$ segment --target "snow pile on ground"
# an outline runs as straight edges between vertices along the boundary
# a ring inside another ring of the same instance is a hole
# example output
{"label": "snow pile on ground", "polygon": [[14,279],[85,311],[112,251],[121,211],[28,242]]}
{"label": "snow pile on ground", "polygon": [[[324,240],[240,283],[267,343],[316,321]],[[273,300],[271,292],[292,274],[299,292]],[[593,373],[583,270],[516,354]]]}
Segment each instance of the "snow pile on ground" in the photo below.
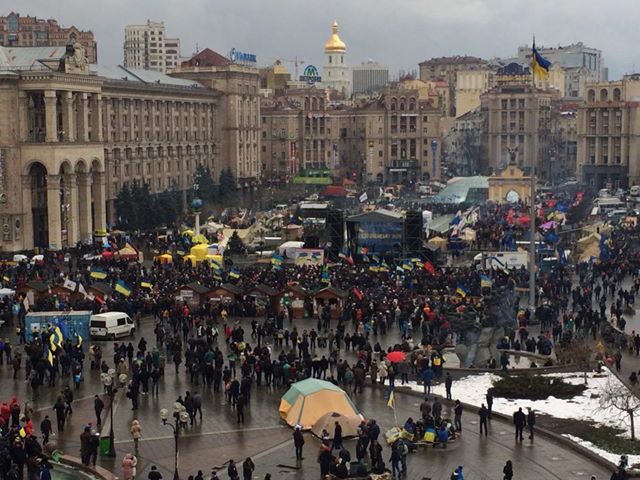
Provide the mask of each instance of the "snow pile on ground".
{"label": "snow pile on ground", "polygon": [[[601,409],[599,396],[603,390],[609,388],[625,388],[618,378],[607,369],[603,369],[601,374],[591,373],[587,374],[587,387],[582,394],[566,400],[550,397],[544,400],[510,399],[494,397],[493,411],[510,416],[520,407],[526,412],[528,407],[539,413],[562,419],[569,419],[593,422],[597,425],[620,428],[624,431],[623,436],[630,437],[630,422],[629,415],[614,408]],[[486,392],[500,376],[490,373],[482,373],[475,375],[470,375],[453,382],[452,391],[453,400],[458,399],[462,402],[479,407],[483,402],[486,406]],[[569,435],[565,435],[580,444],[606,459],[618,464],[619,456],[605,451],[588,442]],[[573,384],[584,384],[584,374],[576,373],[557,373],[545,375],[551,377],[561,377],[565,382]],[[446,393],[444,384],[439,384],[431,387],[431,392],[444,397]],[[408,386],[413,390],[422,393],[425,387],[414,382],[410,382]],[[640,463],[640,455],[630,455],[630,464]],[[636,437],[640,437],[640,418],[637,418],[635,424]]]}
{"label": "snow pile on ground", "polygon": [[[563,436],[567,438],[589,450],[595,453],[599,456],[608,460],[612,463],[617,465],[620,460],[620,455],[609,452],[598,447],[590,442],[569,434],[563,434]],[[640,455],[628,455],[629,465],[635,465],[640,463]]]}

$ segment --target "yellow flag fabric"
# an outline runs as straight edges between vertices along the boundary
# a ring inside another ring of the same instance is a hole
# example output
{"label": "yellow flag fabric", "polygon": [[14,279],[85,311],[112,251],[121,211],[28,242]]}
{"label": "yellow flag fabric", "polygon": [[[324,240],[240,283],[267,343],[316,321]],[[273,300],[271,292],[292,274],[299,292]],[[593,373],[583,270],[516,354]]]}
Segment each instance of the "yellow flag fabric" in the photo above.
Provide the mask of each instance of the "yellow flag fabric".
{"label": "yellow flag fabric", "polygon": [[48,353],[48,361],[51,367],[52,365],[53,367],[53,355],[51,350],[49,350]]}
{"label": "yellow flag fabric", "polygon": [[395,407],[395,402],[394,393],[395,392],[391,391],[387,404],[388,407],[394,409]]}

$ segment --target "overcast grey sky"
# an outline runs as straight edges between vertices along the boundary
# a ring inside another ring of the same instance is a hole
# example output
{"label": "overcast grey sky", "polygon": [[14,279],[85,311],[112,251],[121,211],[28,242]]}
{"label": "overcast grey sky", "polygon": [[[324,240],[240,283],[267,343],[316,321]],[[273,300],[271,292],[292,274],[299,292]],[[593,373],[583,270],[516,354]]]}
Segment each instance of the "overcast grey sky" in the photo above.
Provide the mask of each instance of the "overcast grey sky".
{"label": "overcast grey sky", "polygon": [[553,46],[579,41],[602,50],[612,79],[640,68],[640,54],[635,44],[640,17],[640,0],[295,0],[1,0],[3,15],[11,11],[48,18],[53,16],[63,25],[93,30],[98,43],[100,63],[117,64],[122,62],[123,27],[127,24],[144,23],[147,19],[164,20],[168,35],[181,38],[183,56],[193,53],[195,46],[208,47],[226,55],[232,47],[257,54],[260,65],[272,63],[275,58],[290,59],[297,57],[320,67],[323,60],[323,47],[330,34],[331,23],[335,17],[341,25],[341,36],[348,46],[348,62],[352,65],[371,59],[388,64],[394,74],[399,68],[412,69],[423,59],[444,55],[465,54],[486,58],[515,56],[518,45],[529,44],[534,33],[538,44]]}

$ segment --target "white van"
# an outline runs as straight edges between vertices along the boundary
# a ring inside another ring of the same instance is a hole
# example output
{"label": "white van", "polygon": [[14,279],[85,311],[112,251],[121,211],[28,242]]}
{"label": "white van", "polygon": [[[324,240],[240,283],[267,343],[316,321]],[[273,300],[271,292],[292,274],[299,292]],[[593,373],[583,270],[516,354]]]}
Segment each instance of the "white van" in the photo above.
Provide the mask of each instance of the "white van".
{"label": "white van", "polygon": [[100,314],[92,315],[90,319],[89,328],[89,332],[92,338],[98,337],[112,339],[123,336],[128,336],[135,332],[135,325],[132,319],[126,313],[120,312],[106,312]]}

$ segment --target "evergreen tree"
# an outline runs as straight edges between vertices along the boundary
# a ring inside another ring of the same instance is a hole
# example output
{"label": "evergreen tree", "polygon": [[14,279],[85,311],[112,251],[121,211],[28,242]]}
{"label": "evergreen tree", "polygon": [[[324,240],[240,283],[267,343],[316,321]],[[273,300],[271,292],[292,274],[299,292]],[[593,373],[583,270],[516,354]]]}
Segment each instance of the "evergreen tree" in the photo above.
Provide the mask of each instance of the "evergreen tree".
{"label": "evergreen tree", "polygon": [[244,254],[246,250],[245,246],[242,240],[238,235],[237,231],[234,231],[228,242],[227,249],[230,254]]}
{"label": "evergreen tree", "polygon": [[129,217],[131,213],[132,209],[132,202],[131,191],[127,183],[125,183],[122,189],[118,193],[115,203],[116,210],[117,216],[117,225],[126,228],[129,223]]}
{"label": "evergreen tree", "polygon": [[[211,201],[215,201],[215,193],[216,187],[211,174],[210,168],[202,164],[199,164],[196,169],[194,176],[194,196],[196,196],[203,200],[203,202]],[[197,190],[195,187],[197,184]]]}
{"label": "evergreen tree", "polygon": [[225,169],[221,171],[219,181],[219,194],[222,199],[227,199],[236,193],[237,189],[235,180],[232,173],[230,169]]}

